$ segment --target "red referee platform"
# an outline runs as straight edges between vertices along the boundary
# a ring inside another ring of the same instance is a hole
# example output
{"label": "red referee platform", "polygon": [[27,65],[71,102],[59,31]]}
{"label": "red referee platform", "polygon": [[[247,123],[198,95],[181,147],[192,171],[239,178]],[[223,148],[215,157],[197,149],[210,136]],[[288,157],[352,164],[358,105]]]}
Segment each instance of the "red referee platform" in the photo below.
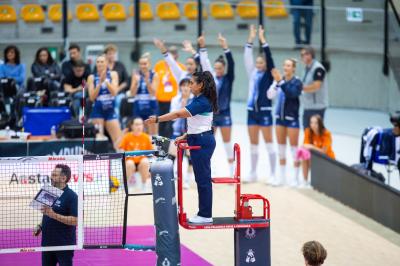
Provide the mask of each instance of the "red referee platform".
{"label": "red referee platform", "polygon": [[[184,211],[183,202],[183,188],[182,165],[183,155],[185,150],[192,150],[201,149],[201,146],[188,146],[185,140],[177,141],[177,153],[178,161],[177,165],[178,181],[178,217],[179,223],[183,228],[192,230],[201,229],[234,229],[235,265],[248,265],[249,262],[253,265],[260,265],[267,266],[271,264],[270,253],[270,204],[268,199],[258,194],[241,194],[240,147],[237,143],[234,146],[234,151],[235,169],[233,177],[218,177],[212,178],[212,182],[217,185],[232,184],[235,186],[235,208],[233,217],[213,217],[213,224],[192,224],[188,222],[187,215]],[[250,204],[256,201],[262,201],[263,208],[262,215],[254,215],[252,207]]]}

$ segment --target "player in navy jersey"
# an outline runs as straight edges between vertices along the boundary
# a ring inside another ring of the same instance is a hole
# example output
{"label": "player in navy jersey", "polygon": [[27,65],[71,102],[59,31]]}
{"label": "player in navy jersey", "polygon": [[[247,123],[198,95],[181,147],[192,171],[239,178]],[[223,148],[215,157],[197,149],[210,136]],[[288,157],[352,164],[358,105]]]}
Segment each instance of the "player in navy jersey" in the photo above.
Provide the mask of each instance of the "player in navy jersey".
{"label": "player in navy jersey", "polygon": [[215,140],[212,129],[213,113],[217,113],[218,109],[216,90],[216,86],[212,74],[208,71],[204,72],[197,72],[192,75],[191,80],[191,90],[194,96],[192,102],[185,107],[173,112],[160,116],[152,116],[145,123],[155,123],[169,121],[179,118],[187,118],[187,133],[175,139],[177,140],[186,139],[190,146],[201,146],[201,149],[191,151],[191,156],[195,178],[197,184],[199,200],[199,210],[196,216],[189,219],[189,223],[200,224],[212,223],[212,194],[211,171],[211,158],[215,149]]}
{"label": "player in navy jersey", "polygon": [[258,151],[259,135],[261,131],[265,141],[269,159],[270,167],[270,173],[269,178],[273,178],[275,175],[276,156],[272,136],[272,127],[273,123],[272,114],[272,104],[270,99],[268,99],[266,93],[273,81],[271,71],[274,67],[274,63],[269,46],[264,36],[264,30],[262,26],[259,26],[258,33],[259,40],[262,44],[263,54],[258,56],[254,64],[252,48],[253,48],[253,42],[257,34],[257,31],[254,25],[251,25],[248,40],[245,47],[244,56],[245,65],[249,80],[249,91],[247,107],[248,113],[248,118],[247,122],[248,126],[248,130],[251,146],[251,170],[248,177],[243,181],[254,182],[258,179],[256,174],[258,159]]}
{"label": "player in navy jersey", "polygon": [[[158,114],[158,104],[155,95],[159,82],[158,76],[155,72],[151,70],[150,54],[146,53],[139,58],[139,72],[132,72],[132,78],[130,90],[131,96],[135,96],[134,108],[134,112],[135,116],[138,116],[145,120],[149,118],[149,116]],[[158,131],[157,125],[153,124],[154,125],[149,125],[147,130],[150,135],[156,135]]]}
{"label": "player in navy jersey", "polygon": [[115,149],[118,150],[118,142],[122,135],[120,126],[117,115],[114,109],[115,103],[115,97],[118,93],[118,74],[114,71],[107,70],[107,61],[105,55],[100,55],[96,60],[96,73],[89,76],[87,84],[88,86],[89,97],[93,105],[90,117],[93,123],[99,125],[99,127],[104,128],[105,127],[111,138]]}
{"label": "player in navy jersey", "polygon": [[[271,99],[277,97],[277,101],[275,115],[276,121],[275,125],[277,141],[279,147],[278,151],[280,162],[280,176],[271,181],[271,184],[279,186],[287,183],[289,186],[296,187],[299,173],[299,162],[296,162],[296,153],[298,145],[299,133],[299,120],[300,98],[302,91],[303,85],[300,79],[295,76],[296,64],[296,60],[292,59],[288,59],[284,61],[283,70],[284,74],[283,78],[277,69],[272,70],[274,81],[267,93],[268,98]],[[287,179],[286,172],[286,147],[287,137],[289,140],[292,157],[295,162],[295,175]]]}
{"label": "player in navy jersey", "polygon": [[229,164],[230,164],[231,173],[233,173],[233,148],[231,144],[231,131],[232,123],[230,106],[233,83],[235,77],[234,70],[234,66],[235,66],[232,54],[228,46],[227,40],[220,33],[218,36],[218,40],[224,52],[226,58],[226,62],[223,56],[217,58],[214,63],[214,67],[212,69],[205,43],[205,39],[203,35],[198,38],[198,41],[200,49],[200,60],[203,71],[209,71],[213,74],[217,90],[218,106],[219,112],[215,115],[213,123],[215,129],[220,128],[225,150],[227,155]]}

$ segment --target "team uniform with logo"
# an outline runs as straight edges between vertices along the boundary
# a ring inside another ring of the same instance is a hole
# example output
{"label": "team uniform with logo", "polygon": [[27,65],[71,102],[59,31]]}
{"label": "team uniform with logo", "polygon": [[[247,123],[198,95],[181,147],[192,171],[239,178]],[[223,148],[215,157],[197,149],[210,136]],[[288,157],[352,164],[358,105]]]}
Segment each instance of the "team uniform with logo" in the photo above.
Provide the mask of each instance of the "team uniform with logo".
{"label": "team uniform with logo", "polygon": [[300,97],[302,90],[302,82],[296,77],[294,77],[290,80],[286,81],[282,80],[278,83],[274,81],[267,93],[267,97],[271,100],[277,96],[276,112],[275,110],[276,125],[291,128],[299,128],[299,119]]}
{"label": "team uniform with logo", "polygon": [[[117,115],[114,110],[115,104],[115,98],[110,92],[105,82],[103,82],[100,87],[99,93],[93,105],[92,112],[90,116],[93,119],[103,119],[106,121],[117,119]],[[94,76],[94,85],[96,88],[100,82],[100,78],[97,72]],[[108,69],[106,75],[106,79],[110,84],[112,80],[111,77],[111,73]]]}
{"label": "team uniform with logo", "polygon": [[273,121],[271,113],[272,107],[272,103],[270,99],[268,99],[266,93],[273,81],[271,71],[275,66],[268,43],[263,45],[263,51],[265,55],[267,66],[266,71],[260,71],[255,68],[253,56],[253,44],[247,43],[245,47],[244,54],[245,67],[249,78],[249,92],[247,105],[248,115],[247,124],[250,126],[255,125],[268,127],[273,125]]}
{"label": "team uniform with logo", "polygon": [[[144,120],[148,119],[150,115],[157,115],[158,113],[158,106],[157,101],[155,96],[151,95],[147,87],[145,79],[143,74],[140,71],[140,79],[138,83],[138,88],[137,93],[135,97],[134,108],[134,113],[135,115],[140,117]],[[153,71],[150,71],[150,75],[149,80],[150,84],[152,82],[155,74]]]}
{"label": "team uniform with logo", "polygon": [[218,106],[219,112],[215,116],[212,124],[216,127],[231,127],[232,123],[230,107],[231,98],[233,83],[235,77],[234,74],[234,62],[233,58],[232,53],[229,49],[225,49],[224,52],[227,62],[227,73],[221,77],[217,77],[212,67],[208,57],[208,53],[206,48],[202,48],[200,51],[200,61],[204,72],[205,71],[209,71],[213,74],[216,85],[217,90]]}

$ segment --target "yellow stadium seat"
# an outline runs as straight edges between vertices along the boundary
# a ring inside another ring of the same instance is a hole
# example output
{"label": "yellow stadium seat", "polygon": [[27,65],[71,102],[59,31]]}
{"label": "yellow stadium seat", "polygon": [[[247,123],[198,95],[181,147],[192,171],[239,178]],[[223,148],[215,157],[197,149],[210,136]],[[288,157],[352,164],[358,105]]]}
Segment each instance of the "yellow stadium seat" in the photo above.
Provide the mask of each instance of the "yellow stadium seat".
{"label": "yellow stadium seat", "polygon": [[[141,2],[140,5],[140,19],[143,20],[153,20],[154,17],[152,8],[150,4],[150,3],[145,2]],[[133,5],[130,5],[129,8],[129,14],[130,16],[134,16],[134,9]]]}
{"label": "yellow stadium seat", "polygon": [[256,2],[254,1],[249,0],[245,0],[238,3],[237,8],[236,10],[238,15],[243,19],[253,19],[258,17],[258,6]]}
{"label": "yellow stadium seat", "polygon": [[[184,6],[184,16],[189,19],[192,20],[197,19],[198,15],[198,13],[197,2],[186,2]],[[203,4],[203,18],[207,18],[207,12],[205,7]]]}
{"label": "yellow stadium seat", "polygon": [[83,21],[98,21],[99,19],[99,13],[97,9],[96,5],[95,5],[91,3],[80,3],[82,4],[77,4],[75,13],[78,20]]}
{"label": "yellow stadium seat", "polygon": [[158,4],[156,10],[157,16],[162,20],[176,20],[180,19],[180,11],[177,5],[178,4],[176,4],[172,2],[164,2]]}
{"label": "yellow stadium seat", "polygon": [[17,17],[15,9],[11,6],[9,5],[0,5],[0,23],[10,23],[15,22],[17,21]]}
{"label": "yellow stadium seat", "polygon": [[[48,16],[51,21],[56,22],[60,22],[62,19],[62,5],[60,4],[53,4],[49,6],[48,12]],[[68,11],[68,20],[72,20],[72,15],[70,11]]]}
{"label": "yellow stadium seat", "polygon": [[284,5],[284,1],[280,0],[267,0],[265,3],[265,5],[267,5],[264,10],[266,16],[270,18],[286,18],[288,15],[288,13]]}
{"label": "yellow stadium seat", "polygon": [[216,19],[233,19],[234,15],[234,12],[231,5],[227,2],[222,1],[218,1],[218,2],[210,4],[210,12],[212,17]]}
{"label": "yellow stadium seat", "polygon": [[109,21],[122,21],[126,20],[126,14],[125,9],[123,5],[119,3],[108,3],[106,4],[105,4],[102,10],[104,18]]}
{"label": "yellow stadium seat", "polygon": [[20,14],[23,20],[26,22],[30,23],[43,22],[45,21],[45,14],[42,7],[40,5],[36,4],[27,4],[22,7],[21,10]]}

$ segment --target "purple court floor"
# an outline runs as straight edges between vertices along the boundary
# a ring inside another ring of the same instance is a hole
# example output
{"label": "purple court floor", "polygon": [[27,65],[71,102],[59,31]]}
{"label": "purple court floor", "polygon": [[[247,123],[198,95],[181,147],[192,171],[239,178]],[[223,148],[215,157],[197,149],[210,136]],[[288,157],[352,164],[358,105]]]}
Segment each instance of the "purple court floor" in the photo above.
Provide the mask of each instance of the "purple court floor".
{"label": "purple court floor", "polygon": [[[93,250],[84,250],[76,251],[74,257],[74,266],[88,266],[92,265],[101,266],[122,266],[135,265],[139,266],[156,265],[156,256],[155,252],[149,251],[135,251],[120,249],[97,249]],[[0,266],[26,266],[24,265],[35,266],[41,264],[41,252],[31,252],[28,253],[4,254],[0,255]],[[155,231],[153,226],[129,226],[127,230],[127,243],[132,244],[153,245],[155,242]],[[181,245],[181,266],[196,266],[211,265],[211,264],[183,245]],[[0,230],[0,233],[5,233],[4,230]]]}

